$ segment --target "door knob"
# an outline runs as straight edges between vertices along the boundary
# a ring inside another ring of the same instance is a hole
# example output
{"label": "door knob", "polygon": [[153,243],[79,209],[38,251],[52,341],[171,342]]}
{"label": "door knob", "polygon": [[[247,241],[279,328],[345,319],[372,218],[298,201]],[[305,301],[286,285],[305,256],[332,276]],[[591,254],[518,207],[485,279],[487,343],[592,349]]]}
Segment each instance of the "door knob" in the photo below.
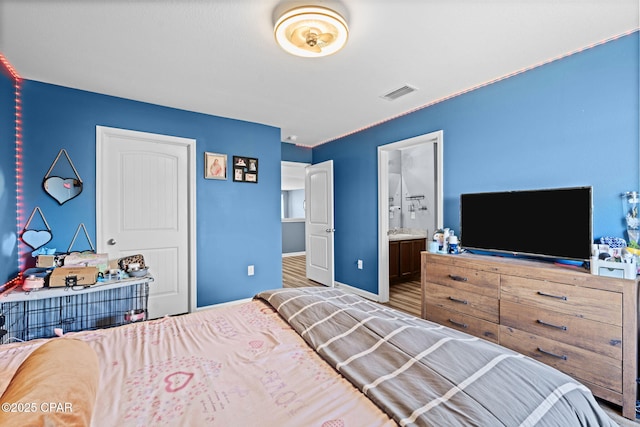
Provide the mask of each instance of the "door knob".
{"label": "door knob", "polygon": [[108,240],[107,243],[109,245],[114,245],[116,244],[116,240],[112,238]]}
{"label": "door knob", "polygon": [[326,229],[327,234],[328,233],[335,232],[335,229],[331,228],[327,228],[329,229]]}

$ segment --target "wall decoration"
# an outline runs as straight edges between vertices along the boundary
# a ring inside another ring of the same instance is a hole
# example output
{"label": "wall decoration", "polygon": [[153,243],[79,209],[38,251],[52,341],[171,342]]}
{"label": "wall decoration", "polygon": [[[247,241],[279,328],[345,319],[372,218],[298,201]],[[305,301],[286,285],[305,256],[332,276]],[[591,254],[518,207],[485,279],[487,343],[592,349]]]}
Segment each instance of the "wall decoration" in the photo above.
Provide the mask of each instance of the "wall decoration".
{"label": "wall decoration", "polygon": [[[47,243],[52,239],[52,235],[51,230],[40,208],[36,207],[32,212],[23,230],[21,237],[22,241],[31,247],[35,250],[43,246]],[[46,227],[46,230],[39,230],[29,229],[29,227],[34,215],[37,211],[41,217],[43,222]]]}
{"label": "wall decoration", "polygon": [[84,224],[85,223],[80,223],[76,230],[76,231],[69,246],[67,250],[67,253],[71,253],[72,251],[73,246],[81,229],[83,230],[86,239],[89,244],[90,250],[90,251],[95,253],[96,251],[91,240]]}
{"label": "wall decoration", "polygon": [[205,178],[208,179],[212,179],[227,180],[227,155],[215,153],[205,152],[205,164],[204,162]]}
{"label": "wall decoration", "polygon": [[237,182],[243,182],[258,183],[258,159],[238,156],[233,156],[233,165],[234,173],[233,180]]}
{"label": "wall decoration", "polygon": [[[65,149],[61,149],[48,171],[44,178],[43,184],[45,191],[61,205],[70,200],[78,196],[82,192],[83,184],[81,179],[70,158]],[[50,176],[51,172],[57,164],[62,154],[65,155],[75,175],[75,178],[66,178],[55,176]]]}

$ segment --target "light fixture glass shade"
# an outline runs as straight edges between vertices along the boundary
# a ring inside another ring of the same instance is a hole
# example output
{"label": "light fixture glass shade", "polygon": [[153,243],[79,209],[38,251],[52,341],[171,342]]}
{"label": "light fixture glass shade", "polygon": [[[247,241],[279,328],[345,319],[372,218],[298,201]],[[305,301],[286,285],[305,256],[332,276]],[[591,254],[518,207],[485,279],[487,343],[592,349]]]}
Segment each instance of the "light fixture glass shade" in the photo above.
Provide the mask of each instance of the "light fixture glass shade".
{"label": "light fixture glass shade", "polygon": [[345,19],[338,13],[328,8],[313,6],[305,6],[296,8],[284,13],[277,21],[274,28],[274,33],[277,43],[286,51],[294,55],[306,57],[320,57],[329,55],[338,51],[346,44],[348,37],[348,29]]}

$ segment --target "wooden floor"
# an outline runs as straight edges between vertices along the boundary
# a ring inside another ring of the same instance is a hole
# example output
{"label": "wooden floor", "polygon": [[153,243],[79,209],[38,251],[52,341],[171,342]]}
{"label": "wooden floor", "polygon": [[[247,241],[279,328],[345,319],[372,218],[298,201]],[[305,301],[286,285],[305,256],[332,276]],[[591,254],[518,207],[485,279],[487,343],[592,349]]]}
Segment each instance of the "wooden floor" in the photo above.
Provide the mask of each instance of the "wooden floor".
{"label": "wooden floor", "polygon": [[[420,285],[420,281],[411,281],[390,286],[390,300],[386,305],[419,317],[421,309]],[[322,285],[306,278],[306,257],[303,255],[297,256],[283,257],[283,287],[293,287],[322,286]]]}

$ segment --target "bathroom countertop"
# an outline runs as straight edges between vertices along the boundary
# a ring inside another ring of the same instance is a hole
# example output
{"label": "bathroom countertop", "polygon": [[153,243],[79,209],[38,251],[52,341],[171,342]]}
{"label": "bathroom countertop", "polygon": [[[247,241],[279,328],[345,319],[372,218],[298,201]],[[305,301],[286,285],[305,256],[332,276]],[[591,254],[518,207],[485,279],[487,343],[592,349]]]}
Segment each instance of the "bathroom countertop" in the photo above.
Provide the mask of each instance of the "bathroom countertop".
{"label": "bathroom countertop", "polygon": [[395,233],[391,233],[393,232],[388,233],[388,237],[389,241],[411,240],[416,239],[426,239],[427,237],[426,232],[422,230],[400,229]]}

